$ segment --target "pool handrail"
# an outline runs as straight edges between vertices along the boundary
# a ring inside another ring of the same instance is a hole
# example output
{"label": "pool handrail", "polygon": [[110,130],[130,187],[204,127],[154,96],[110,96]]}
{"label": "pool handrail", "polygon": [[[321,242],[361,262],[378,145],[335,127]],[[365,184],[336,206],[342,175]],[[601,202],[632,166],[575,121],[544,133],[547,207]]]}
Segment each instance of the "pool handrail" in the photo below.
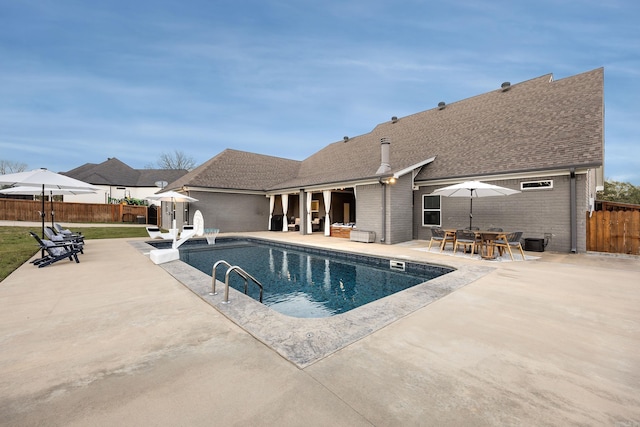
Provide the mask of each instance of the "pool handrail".
{"label": "pool handrail", "polygon": [[219,260],[213,265],[212,272],[212,290],[209,295],[217,295],[216,288],[216,272],[218,265],[223,264],[229,268],[233,267],[232,266],[231,264],[224,260]]}
{"label": "pool handrail", "polygon": [[248,294],[248,280],[252,280],[260,289],[260,295],[259,300],[262,304],[263,296],[263,285],[254,277],[239,266],[233,266],[225,260],[219,260],[213,265],[212,272],[212,290],[209,295],[217,295],[216,288],[216,275],[217,267],[222,264],[228,267],[228,268],[225,274],[225,297],[223,303],[229,303],[229,276],[232,271],[234,271],[245,280],[245,294]]}
{"label": "pool handrail", "polygon": [[234,271],[245,279],[245,296],[248,291],[248,279],[252,280],[259,288],[260,290],[259,302],[262,303],[263,299],[263,285],[255,278],[239,266],[231,266],[227,271],[225,275],[225,294],[223,304],[229,304],[229,279],[230,273]]}

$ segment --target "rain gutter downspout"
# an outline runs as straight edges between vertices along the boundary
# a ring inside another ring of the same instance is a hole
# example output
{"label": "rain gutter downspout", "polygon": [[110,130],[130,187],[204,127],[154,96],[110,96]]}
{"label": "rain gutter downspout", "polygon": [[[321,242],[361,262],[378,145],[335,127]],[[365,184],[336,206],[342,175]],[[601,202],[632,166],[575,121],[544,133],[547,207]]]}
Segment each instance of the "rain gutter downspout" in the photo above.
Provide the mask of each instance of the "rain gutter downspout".
{"label": "rain gutter downspout", "polygon": [[571,168],[570,171],[570,227],[571,249],[571,253],[577,253],[577,219],[576,214],[577,210],[576,189],[576,173],[575,168]]}
{"label": "rain gutter downspout", "polygon": [[380,243],[385,243],[386,231],[386,183],[382,180],[380,180],[382,191],[382,234],[380,239]]}

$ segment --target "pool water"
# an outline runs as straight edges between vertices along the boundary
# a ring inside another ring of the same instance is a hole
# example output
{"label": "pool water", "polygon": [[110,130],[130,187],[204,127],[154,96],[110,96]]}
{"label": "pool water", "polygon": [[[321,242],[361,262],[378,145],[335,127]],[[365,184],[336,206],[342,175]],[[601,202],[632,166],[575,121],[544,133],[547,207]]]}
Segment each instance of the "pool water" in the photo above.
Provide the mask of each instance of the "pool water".
{"label": "pool water", "polygon": [[[380,258],[263,242],[231,240],[204,247],[180,247],[180,256],[182,261],[209,275],[215,262],[225,259],[229,264],[239,266],[260,281],[264,285],[263,303],[276,311],[289,316],[304,318],[314,318],[327,317],[342,313],[440,276],[452,270],[442,267],[411,263],[405,263],[407,271],[401,272],[390,269],[389,260]],[[246,281],[235,274],[230,274],[230,286],[243,293]],[[247,295],[259,300],[259,287],[249,281]],[[220,266],[217,271],[217,279],[224,283],[226,267]]]}

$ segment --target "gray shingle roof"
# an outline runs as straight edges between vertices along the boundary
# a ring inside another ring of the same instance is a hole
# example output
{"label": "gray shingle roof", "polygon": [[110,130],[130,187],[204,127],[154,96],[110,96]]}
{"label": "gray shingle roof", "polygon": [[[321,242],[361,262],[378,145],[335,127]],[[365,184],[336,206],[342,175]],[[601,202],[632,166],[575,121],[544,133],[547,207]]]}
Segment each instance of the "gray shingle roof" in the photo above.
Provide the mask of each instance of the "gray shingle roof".
{"label": "gray shingle roof", "polygon": [[165,181],[170,182],[175,180],[186,174],[187,170],[159,169],[144,169],[140,170],[132,168],[116,158],[109,158],[107,161],[97,164],[88,163],[79,167],[63,173],[65,175],[95,185],[112,185],[132,187],[154,187],[156,181]]}
{"label": "gray shingle roof", "polygon": [[504,92],[500,87],[490,92],[446,105],[443,109],[435,108],[378,125],[369,133],[328,145],[302,162],[232,150],[226,150],[169,186],[176,188],[185,185],[191,186],[258,191],[298,188],[375,178],[381,160],[380,141],[383,137],[391,139],[390,158],[392,173],[402,171],[427,159],[437,157],[416,176],[416,181],[449,178],[603,165],[604,160],[603,119],[604,114],[603,95],[604,69],[598,69],[555,81],[550,74],[512,85]]}
{"label": "gray shingle roof", "polygon": [[169,184],[168,189],[175,189],[184,186],[237,190],[265,191],[278,183],[289,179],[296,175],[301,162],[299,161],[235,150],[227,149],[176,181]]}

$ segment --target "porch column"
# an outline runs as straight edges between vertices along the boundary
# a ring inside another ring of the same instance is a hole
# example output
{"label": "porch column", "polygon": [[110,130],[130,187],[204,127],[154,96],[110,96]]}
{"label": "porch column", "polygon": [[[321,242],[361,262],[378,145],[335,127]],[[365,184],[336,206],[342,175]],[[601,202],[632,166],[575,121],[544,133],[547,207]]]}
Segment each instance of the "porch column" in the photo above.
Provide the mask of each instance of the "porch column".
{"label": "porch column", "polygon": [[271,226],[274,208],[275,202],[275,197],[276,196],[272,195],[270,197],[270,206],[268,224],[268,230],[271,231]]}
{"label": "porch column", "polygon": [[307,194],[306,203],[306,234],[312,234],[312,220],[311,215],[312,197],[312,193],[307,191],[306,196]]}

